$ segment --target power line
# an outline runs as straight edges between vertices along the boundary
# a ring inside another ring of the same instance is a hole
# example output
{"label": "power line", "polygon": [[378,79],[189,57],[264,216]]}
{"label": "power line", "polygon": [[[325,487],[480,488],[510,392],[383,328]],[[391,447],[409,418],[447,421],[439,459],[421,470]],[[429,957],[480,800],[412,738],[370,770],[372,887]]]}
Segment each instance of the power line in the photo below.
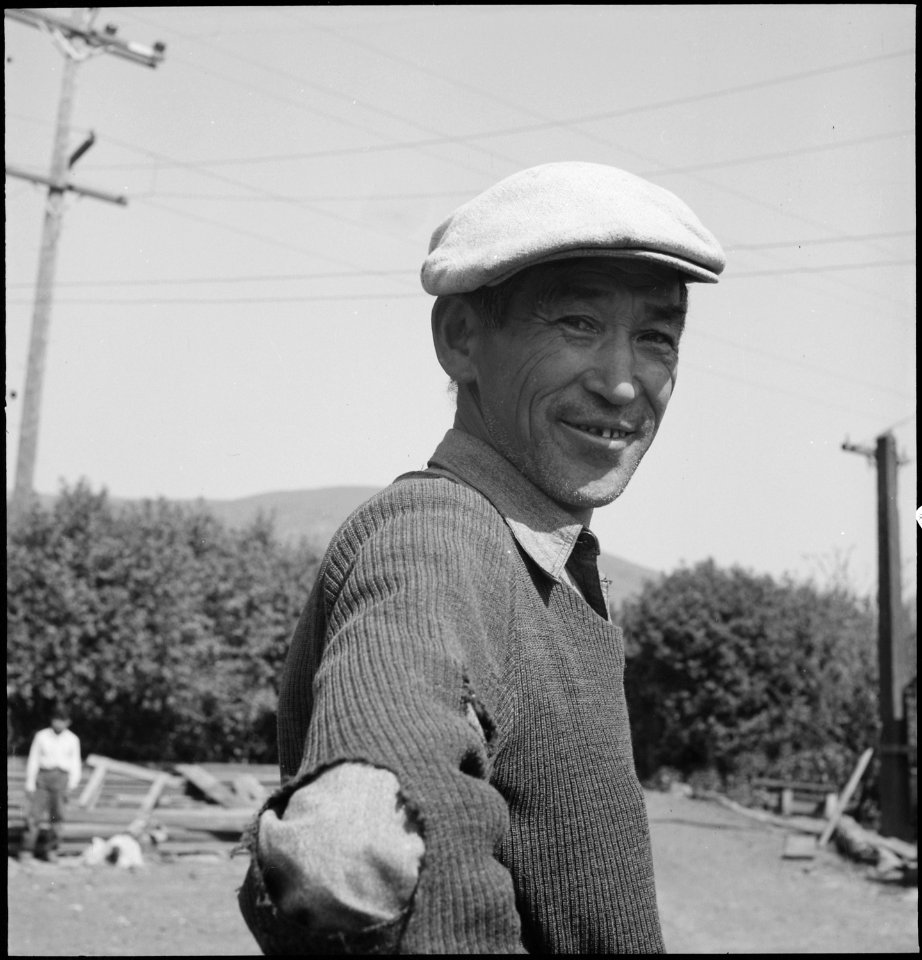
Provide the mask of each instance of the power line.
{"label": "power line", "polygon": [[[211,284],[253,282],[280,282],[344,278],[394,276],[416,279],[416,272],[405,268],[386,270],[356,267],[349,270],[318,272],[314,271],[295,274],[273,274],[172,278],[158,278],[154,280],[81,280],[59,281],[58,286],[110,287],[195,284]],[[724,248],[726,252],[772,249],[791,249],[805,246],[864,241],[870,239],[894,238],[904,236],[915,236],[914,231],[894,231],[887,233],[877,233],[840,237],[733,246]],[[832,271],[900,265],[912,265],[917,261],[910,259],[846,264],[834,264],[816,267],[791,267],[760,271],[731,272],[721,279],[793,273]],[[230,225],[204,218],[194,218],[225,229]],[[24,288],[28,283],[7,283],[7,289]],[[254,235],[260,239],[266,239],[264,235]],[[171,208],[162,208],[178,214]]]}
{"label": "power line", "polygon": [[[914,131],[907,129],[892,131],[815,145],[748,155],[741,157],[673,167],[661,167],[640,173],[646,177],[686,174],[752,164],[781,159],[788,159],[798,156],[825,152],[894,139],[913,137]],[[324,153],[315,151],[297,154],[274,155],[246,158],[230,158],[180,163],[183,168],[207,169],[230,165],[237,166],[297,161],[347,153],[367,153],[371,148],[338,148]],[[129,170],[160,169],[164,165],[120,164],[107,164],[97,168],[105,170]],[[604,138],[604,142],[611,145],[610,138]]]}
{"label": "power line", "polygon": [[[153,154],[149,151],[140,151],[149,156],[154,156],[158,159],[155,166],[160,167],[164,166],[164,160],[168,164],[177,165],[194,173],[216,179],[242,187],[243,189],[260,192],[261,196],[252,198],[251,202],[255,200],[268,200],[272,202],[298,202],[308,206],[312,203],[324,202],[320,200],[291,198],[259,191],[258,188],[244,182],[225,177],[200,169],[200,165],[189,162],[175,162],[170,158]],[[152,203],[152,205],[175,215],[191,219],[197,219],[201,222],[208,223],[220,229],[224,229],[239,233],[245,232],[221,222],[200,217],[184,212],[178,211],[168,205]],[[852,61],[846,64],[841,64],[830,67],[821,68],[817,71],[806,71],[810,76],[819,72],[823,73],[837,70],[850,69],[858,65],[905,55],[905,51],[892,54],[886,54],[880,57],[869,58],[859,61]],[[749,202],[756,203],[774,209],[774,205],[740,191],[731,190],[720,184],[715,184],[705,178],[698,178],[715,188],[743,198]],[[338,215],[329,211],[317,211],[322,215],[330,217],[359,227],[366,230],[369,225],[366,221],[349,218],[343,215]],[[790,76],[757,82],[761,85],[788,82],[794,74]],[[275,238],[271,239],[257,234],[249,234],[261,240],[278,244]],[[781,268],[776,272],[790,275],[793,270],[786,268]],[[381,233],[385,233],[389,235],[396,235],[389,231],[382,231],[379,226],[374,225],[374,229]],[[806,218],[795,216],[789,212],[786,216],[792,216],[805,222],[814,223]],[[717,161],[717,163],[736,163],[743,162],[741,158],[730,161]],[[713,96],[725,91],[714,91],[707,94],[699,95],[705,97]],[[121,141],[121,145],[131,149],[137,149],[129,145]],[[564,121],[547,121],[559,126]],[[769,271],[762,271],[760,275],[771,275]],[[580,122],[583,118],[572,118],[574,122]],[[832,149],[839,145],[828,145],[828,149]],[[663,170],[659,170],[647,175],[655,175]],[[290,249],[301,249],[292,245],[288,245]],[[642,108],[627,108],[631,111]],[[727,274],[728,278],[736,274]],[[318,256],[324,256],[321,254],[314,254]],[[687,170],[693,168],[681,168]],[[298,104],[303,108],[303,104]]]}
{"label": "power line", "polygon": [[655,174],[659,176],[682,174],[751,164],[780,159],[788,159],[798,156],[824,152],[893,139],[913,137],[913,130],[905,129],[880,134],[876,134],[829,143],[758,154],[734,159],[713,161],[709,162],[656,170]]}
{"label": "power line", "polygon": [[843,404],[833,403],[826,399],[812,395],[779,387],[777,383],[765,384],[749,378],[719,370],[691,361],[686,360],[679,363],[684,367],[700,371],[720,378],[742,383],[748,387],[753,387],[776,395],[781,394],[803,401],[807,401],[813,406],[819,406],[835,409],[868,419],[876,419],[877,415],[865,409],[861,410]]}
{"label": "power line", "polygon": [[[420,192],[404,192],[369,194],[345,194],[281,195],[275,198],[278,202],[291,203],[330,203],[411,201],[453,198],[468,199],[476,188],[469,190],[451,190]],[[226,194],[182,193],[157,191],[149,195],[162,199],[192,200],[202,202],[261,202],[266,198]],[[137,195],[142,198],[147,195]]]}
{"label": "power line", "polygon": [[824,376],[853,384],[857,384],[874,390],[891,394],[904,399],[911,399],[905,392],[864,380],[848,375],[836,373],[824,367],[801,360],[791,356],[779,354],[750,345],[744,344],[734,340],[711,334],[696,328],[695,336],[702,339],[731,346],[743,352],[765,357],[781,364],[796,366],[816,372]]}
{"label": "power line", "polygon": [[[758,86],[763,86],[767,84],[772,84],[788,82],[792,79],[796,79],[819,74],[842,70],[852,69],[859,66],[883,60],[887,60],[906,55],[912,51],[898,51],[894,53],[886,54],[875,57],[850,61],[845,63],[785,76],[786,77],[775,78],[763,81],[758,81],[753,85]],[[714,169],[724,165],[730,165],[759,160],[782,155],[790,155],[790,153],[782,154],[765,154],[725,161],[715,161],[714,163],[692,167],[673,168],[669,170],[659,169],[646,174],[649,176],[653,176],[664,173],[691,172],[697,169]],[[872,137],[836,144],[821,145],[817,147],[802,148],[807,151],[833,149],[853,143],[862,142],[866,142]],[[213,161],[206,162],[204,166],[211,166],[218,165],[229,162],[231,163],[248,162],[260,162],[270,158],[251,158],[247,160]],[[202,173],[202,175],[209,175],[201,172],[202,164],[194,164],[190,162],[178,162],[178,165],[185,169]],[[706,94],[694,95],[697,97],[707,97],[725,93],[726,91],[741,89],[735,87],[733,88],[726,88],[722,91],[715,91]],[[284,198],[277,196],[270,196],[271,199],[277,202],[306,202],[291,198]],[[548,121],[559,126],[562,123],[577,123],[586,118],[570,118],[570,120],[564,121]],[[157,158],[156,168],[162,168],[165,159],[167,163],[173,163],[175,162],[161,156]],[[743,197],[751,202],[760,202],[755,198],[737,191],[728,191]],[[213,44],[206,44],[229,56],[236,56]],[[256,189],[247,184],[244,184],[239,181],[233,181],[227,180],[224,182],[231,182],[244,187],[246,189]],[[244,62],[262,66],[256,62],[250,59],[237,57]],[[885,137],[903,135],[900,133],[891,134],[879,135]],[[641,107],[637,108],[625,108],[630,112],[644,108]],[[356,222],[344,217],[339,217],[346,222]],[[727,190],[721,185],[711,184],[717,188]],[[751,88],[753,84],[744,85],[745,88]],[[306,154],[299,154],[297,155],[288,155],[302,157]],[[328,211],[325,215],[332,216]],[[286,74],[286,76],[295,77],[292,75]],[[138,164],[133,166],[138,169]],[[518,109],[525,109],[520,107],[515,107]],[[303,103],[298,105],[303,107]],[[366,226],[363,222],[362,227]],[[325,92],[327,88],[323,88]],[[367,148],[360,148],[364,150]]]}
{"label": "power line", "polygon": [[735,272],[729,270],[720,280],[743,279],[754,277],[793,274],[806,274],[884,268],[888,267],[911,266],[916,264],[915,258],[834,264],[812,267],[784,267],[761,270],[755,270]]}
{"label": "power line", "polygon": [[[203,162],[207,166],[239,165],[300,160],[374,152],[411,149],[473,141],[561,127],[570,127],[701,101],[798,81],[822,75],[851,70],[875,63],[915,55],[913,48],[766,79],[697,94],[612,110],[556,119],[547,119],[531,124],[511,126],[465,134],[444,135],[390,143],[255,157],[222,158]],[[314,88],[324,95],[354,101],[350,95],[324,87],[290,73],[232,53],[213,43],[198,41],[222,54]],[[348,126],[358,127],[365,132],[371,132],[367,128],[336,115],[331,115],[284,97],[286,102]],[[361,104],[366,108],[392,119],[426,128],[410,119],[370,104]],[[218,78],[246,86],[234,77],[215,73]],[[504,104],[528,113],[534,112],[501,99]],[[469,85],[441,77],[447,82],[472,89]],[[198,65],[178,60],[195,69],[208,72]],[[361,46],[359,41],[349,40]]]}
{"label": "power line", "polygon": [[773,249],[787,249],[829,244],[835,244],[853,242],[864,242],[872,240],[891,239],[908,236],[916,236],[915,231],[910,230],[859,234],[853,234],[834,237],[826,237],[765,243],[747,244],[734,244],[730,246],[724,246],[725,252],[754,251]]}
{"label": "power line", "polygon": [[[158,278],[154,280],[83,280],[59,281],[57,285],[61,287],[102,287],[153,286],[195,284],[216,284],[250,282],[282,282],[327,279],[400,276],[408,279],[417,277],[416,272],[405,269],[384,270],[364,269],[352,270],[283,274],[238,275],[231,277],[210,277]],[[7,285],[8,289],[14,289],[28,285],[23,283],[12,283]]]}
{"label": "power line", "polygon": [[[437,146],[457,142],[459,137],[438,131],[419,123],[412,118],[373,104],[359,101],[350,94],[315,82],[271,64],[263,63],[255,59],[231,52],[218,44],[198,38],[196,42],[228,58],[295,82],[324,96],[347,101],[352,106],[358,106],[392,121],[398,121],[437,136]],[[307,108],[312,112],[348,127],[358,128],[367,133],[371,132],[368,127],[338,115],[328,114],[312,106]],[[223,76],[214,71],[207,70],[196,64],[177,58],[180,63],[206,73],[211,73],[225,81],[240,83],[235,77]],[[502,159],[510,162],[514,159],[482,146],[473,146],[475,150],[485,153],[492,159]],[[468,166],[456,157],[450,157],[449,160],[459,166]],[[303,103],[295,102],[302,109],[306,108]],[[374,136],[384,136],[375,131]]]}
{"label": "power line", "polygon": [[[913,48],[868,58],[864,58],[812,70],[795,73],[692,95],[607,111],[465,134],[446,135],[377,145],[370,145],[257,157],[213,160],[208,162],[210,166],[246,164],[285,160],[300,160],[374,152],[401,150],[473,141],[561,127],[578,126],[588,123],[712,99],[789,83],[831,73],[846,71],[878,62],[914,55]],[[228,54],[246,63],[263,66],[246,58]],[[389,117],[407,122],[413,122],[401,117],[387,113]],[[334,95],[348,98],[348,95],[333,91]],[[300,79],[281,71],[289,79]],[[322,92],[329,95],[331,91],[321,87]],[[365,105],[370,109],[377,111],[373,106]],[[212,44],[206,44],[223,52]]]}
{"label": "power line", "polygon": [[[383,293],[379,292],[367,293],[354,292],[333,294],[312,294],[292,296],[218,297],[167,297],[145,298],[61,298],[56,301],[60,304],[92,306],[157,306],[167,304],[177,305],[212,304],[226,304],[296,303],[347,300],[423,299],[426,295],[421,289],[418,293],[400,292]],[[15,306],[24,304],[29,301],[13,299],[7,302]]]}

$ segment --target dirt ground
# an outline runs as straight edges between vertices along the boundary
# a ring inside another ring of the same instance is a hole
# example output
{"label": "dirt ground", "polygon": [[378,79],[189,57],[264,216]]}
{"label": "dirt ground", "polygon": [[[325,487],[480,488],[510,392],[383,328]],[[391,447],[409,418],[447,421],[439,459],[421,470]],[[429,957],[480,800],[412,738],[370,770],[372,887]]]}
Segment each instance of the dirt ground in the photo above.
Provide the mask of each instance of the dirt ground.
{"label": "dirt ground", "polygon": [[[866,868],[855,866],[829,848],[812,860],[783,860],[784,832],[707,801],[653,792],[648,795],[661,912],[667,948],[670,953],[915,953],[919,952],[917,890],[871,881]],[[137,871],[80,866],[72,856],[53,866],[41,863],[25,868],[10,860],[8,892],[8,949],[11,956],[241,956],[260,954],[237,910],[235,894],[246,869],[245,859],[182,858],[170,863],[150,863]]]}

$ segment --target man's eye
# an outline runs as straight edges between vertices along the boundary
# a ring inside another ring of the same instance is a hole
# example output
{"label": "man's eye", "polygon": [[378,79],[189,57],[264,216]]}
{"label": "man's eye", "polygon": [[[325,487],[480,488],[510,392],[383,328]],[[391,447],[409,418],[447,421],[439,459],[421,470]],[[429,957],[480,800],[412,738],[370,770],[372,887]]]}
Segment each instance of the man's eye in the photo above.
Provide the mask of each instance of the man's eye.
{"label": "man's eye", "polygon": [[580,332],[595,332],[596,328],[596,323],[592,318],[584,316],[573,315],[559,318],[557,323],[569,329]]}
{"label": "man's eye", "polygon": [[642,334],[640,339],[657,344],[669,347],[673,349],[677,349],[677,338],[671,334],[656,330],[648,331]]}

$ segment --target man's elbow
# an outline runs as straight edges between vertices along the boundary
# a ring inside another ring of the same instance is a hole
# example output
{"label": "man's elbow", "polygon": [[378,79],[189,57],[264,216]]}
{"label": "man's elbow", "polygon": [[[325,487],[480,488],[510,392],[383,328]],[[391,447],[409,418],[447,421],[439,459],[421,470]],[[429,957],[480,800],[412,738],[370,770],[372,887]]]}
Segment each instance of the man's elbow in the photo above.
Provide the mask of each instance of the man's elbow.
{"label": "man's elbow", "polygon": [[257,844],[257,859],[267,892],[280,916],[318,936],[363,934],[392,924],[408,912],[416,888],[425,847],[420,826],[401,797],[399,782],[393,773],[370,765],[350,762],[333,766],[293,793],[280,817],[271,808],[260,817]]}

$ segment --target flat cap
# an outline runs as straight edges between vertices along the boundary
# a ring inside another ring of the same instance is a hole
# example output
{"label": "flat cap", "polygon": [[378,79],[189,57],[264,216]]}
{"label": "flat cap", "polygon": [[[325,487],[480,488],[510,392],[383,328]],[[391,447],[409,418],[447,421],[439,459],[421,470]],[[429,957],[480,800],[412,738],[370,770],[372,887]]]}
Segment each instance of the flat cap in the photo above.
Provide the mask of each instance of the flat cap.
{"label": "flat cap", "polygon": [[637,176],[611,166],[586,162],[556,162],[530,168],[509,176],[455,210],[434,232],[421,273],[422,287],[433,296],[461,293],[500,283],[522,269],[545,262],[576,257],[603,256],[654,261],[674,267],[690,281],[716,282],[726,260],[718,242],[683,201],[668,191]]}

